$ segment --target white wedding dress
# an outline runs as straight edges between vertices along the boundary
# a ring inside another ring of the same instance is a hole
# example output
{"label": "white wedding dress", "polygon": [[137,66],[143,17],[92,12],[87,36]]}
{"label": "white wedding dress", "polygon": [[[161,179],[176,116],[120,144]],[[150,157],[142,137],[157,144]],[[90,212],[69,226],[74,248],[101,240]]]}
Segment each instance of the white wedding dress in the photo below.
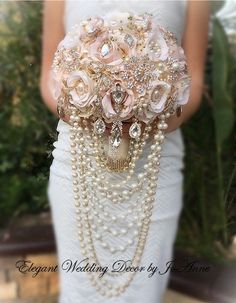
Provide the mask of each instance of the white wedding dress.
{"label": "white wedding dress", "polygon": [[[118,297],[109,299],[100,295],[91,284],[85,272],[67,272],[60,267],[68,260],[81,262],[83,258],[77,236],[76,215],[73,196],[71,176],[69,130],[68,124],[60,120],[57,129],[59,133],[57,140],[54,144],[55,148],[53,154],[54,159],[50,169],[50,175],[48,193],[51,208],[57,247],[61,289],[60,292],[59,303],[156,303],[163,303],[163,294],[167,287],[170,271],[162,275],[155,273],[150,279],[147,272],[137,273],[127,290]],[[161,272],[165,272],[167,262],[173,259],[173,248],[183,203],[182,195],[183,177],[182,171],[183,167],[184,146],[181,131],[177,130],[166,135],[166,139],[162,146],[162,154],[155,202],[147,241],[140,265],[149,266],[152,262]],[[64,22],[66,31],[81,20],[92,15],[103,15],[109,12],[131,11],[138,13],[147,12],[152,13],[163,26],[172,31],[180,44],[184,27],[187,1],[172,1],[124,0],[114,1],[110,0],[84,1],[67,1],[65,3],[65,11]],[[150,142],[144,148],[144,152],[138,161],[137,170],[141,170],[148,153]],[[103,260],[103,262],[110,262],[108,254]],[[119,237],[116,242],[121,245]]]}

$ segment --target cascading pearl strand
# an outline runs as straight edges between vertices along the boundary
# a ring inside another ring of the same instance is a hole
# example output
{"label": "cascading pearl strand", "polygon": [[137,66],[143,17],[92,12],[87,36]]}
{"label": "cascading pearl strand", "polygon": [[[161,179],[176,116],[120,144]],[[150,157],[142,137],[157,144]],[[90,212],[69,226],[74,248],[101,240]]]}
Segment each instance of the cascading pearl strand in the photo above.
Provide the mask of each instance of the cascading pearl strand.
{"label": "cascading pearl strand", "polygon": [[[141,142],[135,143],[136,147],[137,150],[134,151],[134,155],[131,159],[130,165],[131,169],[128,171],[128,175],[125,179],[121,181],[121,184],[112,184],[110,180],[105,180],[104,182],[105,177],[102,178],[104,180],[100,180],[101,178],[102,177],[98,177],[99,173],[101,176],[102,170],[98,168],[98,172],[96,175],[96,171],[97,170],[93,169],[93,175],[92,179],[96,179],[96,182],[101,184],[102,182],[106,184],[101,187],[101,191],[105,191],[103,190],[108,186],[110,187],[108,188],[120,189],[122,185],[123,185],[127,184],[128,180],[130,180],[133,174],[134,174],[135,162],[137,163],[137,161],[142,152],[143,148],[143,143],[145,143],[145,139],[147,139],[149,135],[148,132],[150,132],[152,126],[148,126],[147,128],[146,126]],[[144,174],[139,174],[138,177],[138,182],[133,183],[131,191],[127,192],[127,190],[122,191],[123,196],[121,198],[121,193],[120,195],[120,201],[124,201],[129,200],[130,196],[131,195],[135,192],[139,191],[141,187],[145,177],[147,176],[147,172],[144,172]],[[112,200],[112,197],[108,197],[111,198]],[[146,167],[147,169],[147,164]]]}
{"label": "cascading pearl strand", "polygon": [[[99,264],[92,238],[92,232],[88,212],[89,210],[88,189],[86,185],[86,172],[88,172],[87,168],[91,166],[91,162],[84,152],[86,152],[85,141],[83,137],[83,128],[78,124],[79,120],[76,115],[76,111],[73,111],[71,119],[72,123],[70,140],[71,138],[71,152],[72,156],[71,160],[72,166],[73,186],[78,223],[78,234],[81,246],[81,250],[84,255],[90,257]],[[147,192],[145,201],[144,216],[142,220],[142,224],[140,229],[139,238],[135,253],[133,259],[133,265],[137,266],[140,262],[149,228],[153,205],[155,198],[156,175],[159,169],[157,168],[150,172],[150,180],[147,185]],[[94,273],[88,273],[92,283],[101,294],[108,297],[117,296],[124,292],[131,282],[135,273],[131,273],[125,283],[120,286],[115,286],[105,283],[109,281],[103,278],[103,284]],[[159,165],[160,146],[158,143],[156,147],[152,144],[151,153],[149,156],[149,161]],[[163,135],[161,130],[166,128],[167,124],[165,122],[166,116],[163,116],[157,126],[158,130],[154,137],[155,141]],[[80,183],[81,191],[79,195],[79,185]],[[77,172],[79,162],[79,175]],[[96,194],[94,186],[94,190],[93,195]],[[76,153],[78,157],[77,160]]]}

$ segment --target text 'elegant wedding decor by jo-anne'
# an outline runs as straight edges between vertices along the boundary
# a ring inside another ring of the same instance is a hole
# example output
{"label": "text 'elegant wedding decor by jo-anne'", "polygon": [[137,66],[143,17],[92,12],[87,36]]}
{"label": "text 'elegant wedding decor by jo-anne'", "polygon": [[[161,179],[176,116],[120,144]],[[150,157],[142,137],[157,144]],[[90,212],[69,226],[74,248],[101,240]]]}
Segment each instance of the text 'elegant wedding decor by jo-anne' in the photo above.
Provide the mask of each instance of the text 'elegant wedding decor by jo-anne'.
{"label": "text 'elegant wedding decor by jo-anne'", "polygon": [[[139,266],[144,249],[152,216],[152,210],[155,199],[162,144],[164,140],[164,132],[167,127],[168,118],[172,115],[181,113],[182,107],[189,100],[190,82],[184,52],[171,32],[157,24],[151,14],[134,15],[127,12],[104,17],[92,17],[75,26],[60,43],[54,57],[52,69],[54,95],[58,103],[58,114],[64,120],[67,116],[71,127],[70,132],[72,183],[77,214],[78,235],[81,251],[90,261],[102,266],[96,247],[114,255],[122,253],[134,246],[131,266]],[[126,274],[126,278],[119,284],[115,277],[125,274],[111,272],[101,279],[98,278],[99,273],[93,272],[89,273],[89,278],[101,295],[110,297],[120,295],[128,287],[135,275],[134,271]],[[135,167],[145,144],[151,140],[150,152],[143,167],[143,171],[136,174]],[[142,191],[144,194],[143,199],[129,205],[132,196]],[[116,239],[125,237],[122,245],[116,246],[116,241],[108,242],[110,236]],[[120,182],[113,182],[108,173],[121,175]],[[124,133],[123,125],[130,121],[128,133]],[[114,216],[115,206],[118,210]],[[132,184],[128,184],[132,176]],[[108,212],[113,206],[113,212]]]}

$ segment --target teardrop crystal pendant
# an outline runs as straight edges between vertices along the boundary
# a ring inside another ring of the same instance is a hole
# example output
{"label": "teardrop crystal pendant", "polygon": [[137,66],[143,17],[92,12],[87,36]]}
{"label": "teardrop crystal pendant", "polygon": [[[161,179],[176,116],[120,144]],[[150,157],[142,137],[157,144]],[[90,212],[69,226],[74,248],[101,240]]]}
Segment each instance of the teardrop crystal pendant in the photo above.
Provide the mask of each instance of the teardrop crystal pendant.
{"label": "teardrop crystal pendant", "polygon": [[106,126],[104,121],[100,118],[96,120],[94,124],[94,132],[97,134],[103,134],[105,132]]}
{"label": "teardrop crystal pendant", "polygon": [[129,131],[129,133],[130,137],[134,139],[138,139],[140,137],[141,133],[141,125],[139,123],[135,122],[130,126]]}
{"label": "teardrop crystal pendant", "polygon": [[124,92],[121,88],[120,84],[117,84],[115,90],[114,89],[111,93],[111,97],[113,101],[117,104],[120,104],[125,100],[126,96],[126,92]]}
{"label": "teardrop crystal pendant", "polygon": [[118,148],[120,146],[121,140],[121,132],[119,126],[117,125],[112,132],[112,134],[110,138],[110,144],[113,146],[111,147]]}
{"label": "teardrop crystal pendant", "polygon": [[122,138],[122,122],[120,121],[115,121],[112,126],[111,133],[109,140],[109,143],[113,149],[118,149],[119,145],[120,146]]}

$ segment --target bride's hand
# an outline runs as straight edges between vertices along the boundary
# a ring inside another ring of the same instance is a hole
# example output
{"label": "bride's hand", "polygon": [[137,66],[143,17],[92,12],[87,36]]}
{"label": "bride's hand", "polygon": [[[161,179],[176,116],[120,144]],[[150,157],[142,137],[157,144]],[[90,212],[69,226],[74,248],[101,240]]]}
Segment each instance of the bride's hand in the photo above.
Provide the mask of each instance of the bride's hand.
{"label": "bride's hand", "polygon": [[176,115],[172,115],[174,116],[170,116],[170,117],[167,121],[168,127],[165,131],[165,133],[169,133],[175,130],[181,126],[183,122],[182,116],[177,117]]}

